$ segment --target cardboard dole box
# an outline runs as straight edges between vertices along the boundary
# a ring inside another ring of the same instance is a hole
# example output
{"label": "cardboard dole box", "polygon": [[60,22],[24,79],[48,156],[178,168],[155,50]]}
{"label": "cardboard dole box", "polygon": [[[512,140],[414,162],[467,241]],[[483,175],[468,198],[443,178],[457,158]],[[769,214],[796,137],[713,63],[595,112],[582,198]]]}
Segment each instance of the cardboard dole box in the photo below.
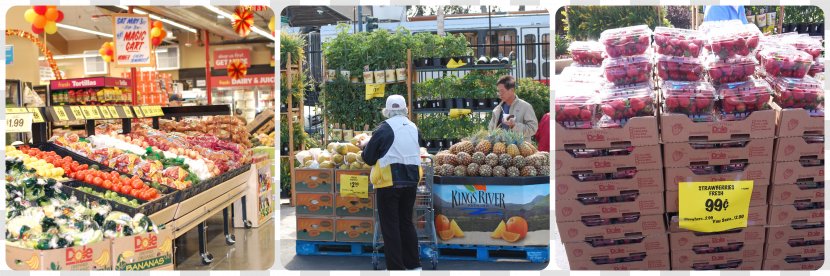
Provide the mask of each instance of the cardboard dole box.
{"label": "cardboard dole box", "polygon": [[721,141],[732,140],[738,137],[753,139],[774,138],[776,129],[776,112],[781,109],[774,103],[770,103],[774,109],[757,111],[752,112],[746,119],[737,121],[697,122],[693,122],[691,118],[684,114],[665,113],[661,114],[660,123],[663,134],[661,137],[666,144],[671,143],[686,142],[693,141],[697,138],[704,138],[710,141]]}
{"label": "cardboard dole box", "polygon": [[824,140],[822,136],[820,140],[812,137],[787,137],[785,138],[778,138],[776,146],[775,159],[776,162],[791,161],[798,161],[804,158],[808,158],[823,159],[824,151]]}
{"label": "cardboard dole box", "polygon": [[500,177],[494,178],[440,177],[436,177],[436,183],[433,187],[433,197],[436,215],[435,220],[436,231],[442,243],[451,244],[520,246],[550,246],[550,177],[545,177],[532,177],[512,178]]}
{"label": "cardboard dole box", "polygon": [[23,248],[7,245],[5,251],[7,265],[13,270],[112,270],[113,268],[111,245],[111,240],[105,239],[101,241],[85,245],[65,248],[46,250],[39,250]]}
{"label": "cardboard dole box", "polygon": [[661,235],[641,236],[631,240],[630,243],[623,243],[606,246],[602,246],[596,247],[592,244],[587,242],[571,243],[566,246],[566,253],[570,262],[571,269],[584,270],[584,269],[599,270],[613,269],[614,270],[669,270],[669,245],[666,233]]}
{"label": "cardboard dole box", "polygon": [[609,219],[593,218],[584,218],[580,221],[562,222],[558,223],[560,233],[560,237],[564,243],[582,243],[592,239],[621,239],[636,234],[644,236],[657,235],[662,235],[666,233],[666,229],[662,215],[638,215],[630,217]]}
{"label": "cardboard dole box", "polygon": [[334,234],[335,224],[333,218],[298,217],[296,218],[297,222],[297,240],[320,241],[335,241]]}
{"label": "cardboard dole box", "polygon": [[112,262],[115,270],[171,270],[174,268],[173,237],[172,229],[162,229],[157,233],[150,232],[135,236],[117,238],[112,240]]}
{"label": "cardboard dole box", "polygon": [[565,128],[560,124],[554,124],[556,129],[555,134],[555,150],[564,150],[574,146],[588,148],[611,148],[621,143],[626,143],[631,146],[651,146],[659,144],[659,136],[656,116],[647,116],[630,118],[623,127],[619,128],[574,129]]}
{"label": "cardboard dole box", "polygon": [[773,138],[765,138],[763,139],[752,139],[711,142],[707,141],[672,143],[666,143],[664,146],[664,155],[663,159],[666,167],[682,167],[692,163],[701,162],[706,162],[710,165],[726,165],[736,160],[743,160],[749,163],[768,163],[772,162],[773,152]]}
{"label": "cardboard dole box", "polygon": [[579,171],[585,171],[604,172],[611,168],[631,167],[635,165],[638,169],[645,170],[661,170],[663,166],[663,162],[661,159],[660,145],[653,145],[651,146],[620,146],[609,149],[599,149],[577,148],[554,151],[557,176],[568,172]]}

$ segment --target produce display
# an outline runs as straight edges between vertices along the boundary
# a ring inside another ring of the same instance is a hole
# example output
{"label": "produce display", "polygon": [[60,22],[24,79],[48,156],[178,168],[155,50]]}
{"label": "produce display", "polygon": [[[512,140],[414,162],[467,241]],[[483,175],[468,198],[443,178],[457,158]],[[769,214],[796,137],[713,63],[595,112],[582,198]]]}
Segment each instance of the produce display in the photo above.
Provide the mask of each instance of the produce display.
{"label": "produce display", "polygon": [[808,71],[808,75],[812,77],[817,77],[822,76],[825,71],[824,60],[823,58],[818,58],[812,65]]}
{"label": "produce display", "polygon": [[650,28],[646,25],[635,26],[613,29],[606,30],[601,33],[599,41],[605,46],[605,50],[609,57],[616,58],[626,56],[640,55],[646,52],[650,45],[650,39],[652,32]]}
{"label": "produce display", "polygon": [[695,58],[689,58],[673,56],[659,56],[657,62],[657,72],[659,77],[664,80],[687,81],[699,81],[703,79],[704,72],[703,65],[699,59]]}
{"label": "produce display", "polygon": [[792,46],[797,49],[811,55],[813,59],[820,58],[823,47],[821,40],[811,37],[804,35],[792,35],[787,37],[782,41],[785,43]]}
{"label": "produce display", "polygon": [[726,84],[719,86],[717,92],[722,100],[721,120],[743,120],[752,112],[762,110],[766,110],[771,108],[769,104],[772,95],[772,91],[770,87],[766,82],[757,80]]}
{"label": "produce display", "polygon": [[6,146],[6,157],[18,158],[23,162],[23,166],[27,169],[34,170],[37,176],[41,177],[59,179],[64,177],[65,173],[74,171],[80,169],[86,169],[87,165],[81,165],[77,162],[72,161],[70,157],[61,158],[52,152],[48,152],[34,153],[30,155],[26,152],[19,150],[12,146]]}
{"label": "produce display", "polygon": [[547,152],[538,152],[533,144],[524,140],[523,136],[519,133],[498,129],[491,132],[482,131],[453,145],[447,150],[439,152],[435,155],[435,174],[439,176],[500,177],[514,177],[545,176],[549,175],[549,156]]}
{"label": "produce display", "polygon": [[680,82],[668,81],[661,86],[662,96],[664,103],[664,112],[686,114],[695,121],[713,121],[715,104],[717,100],[714,87],[709,82]]}
{"label": "produce display", "polygon": [[596,66],[601,65],[604,58],[603,44],[599,42],[595,41],[575,41],[570,44],[568,49],[575,63],[583,65],[591,65]]}
{"label": "produce display", "polygon": [[716,84],[747,81],[749,77],[755,73],[755,67],[756,61],[750,57],[737,57],[727,60],[723,60],[718,58],[710,57],[706,62],[707,71],[711,81]]}
{"label": "produce display", "polygon": [[774,99],[777,104],[783,108],[802,108],[811,111],[812,116],[823,115],[823,96],[824,90],[821,82],[809,77],[801,79],[795,78],[786,78],[781,77],[768,79],[769,82],[775,90],[775,95]]}
{"label": "produce display", "polygon": [[637,85],[608,88],[604,90],[600,93],[600,108],[604,116],[605,122],[601,123],[604,127],[614,127],[623,125],[629,118],[644,116],[654,116],[654,105],[656,104],[654,92],[650,84],[641,84]]}
{"label": "produce display", "polygon": [[189,135],[196,136],[203,134],[210,134],[222,140],[228,140],[232,142],[248,148],[252,146],[250,139],[250,135],[246,128],[246,123],[240,117],[234,116],[214,116],[203,119],[191,119],[179,121],[167,120],[161,120],[160,125],[161,130],[169,132],[182,132]]}
{"label": "produce display", "polygon": [[356,169],[371,169],[371,166],[367,165],[362,159],[362,151],[359,146],[363,143],[367,143],[372,136],[365,134],[361,134],[352,138],[349,143],[329,143],[325,149],[314,148],[297,153],[296,158],[300,165],[300,168],[310,168],[315,169],[319,168]]}
{"label": "produce display", "polygon": [[657,53],[663,55],[682,57],[689,57],[696,58],[700,55],[705,43],[705,37],[700,31],[663,27],[656,27],[654,31],[654,41]]}
{"label": "produce display", "polygon": [[779,48],[773,48],[767,49],[759,53],[762,58],[761,64],[768,76],[776,77],[780,76],[783,77],[802,78],[806,75],[812,64],[813,59],[811,55],[805,52],[793,49]]}
{"label": "produce display", "polygon": [[728,60],[737,56],[749,56],[758,46],[760,42],[760,37],[762,34],[755,24],[743,24],[736,22],[738,24],[728,24],[714,28],[707,32],[708,36],[708,49],[716,56],[722,60]]}
{"label": "produce display", "polygon": [[610,58],[603,61],[603,66],[605,73],[606,79],[610,82],[616,85],[625,85],[639,83],[648,81],[650,78],[652,69],[652,65],[649,56],[640,55],[638,56],[632,56],[617,58]]}
{"label": "produce display", "polygon": [[569,89],[571,87],[564,86],[565,89],[558,90],[554,95],[554,100],[555,118],[556,122],[566,128],[583,129],[589,129],[594,127],[594,121],[597,108],[598,96],[594,91],[581,90],[576,87]]}
{"label": "produce display", "polygon": [[603,74],[604,74],[602,67],[576,66],[568,66],[563,69],[561,73],[557,77],[558,83],[565,83],[567,82],[578,83],[599,84],[604,82]]}
{"label": "produce display", "polygon": [[257,146],[262,146],[273,147],[275,144],[275,136],[276,132],[271,132],[270,134],[258,133],[252,135],[251,140],[252,146],[256,147]]}

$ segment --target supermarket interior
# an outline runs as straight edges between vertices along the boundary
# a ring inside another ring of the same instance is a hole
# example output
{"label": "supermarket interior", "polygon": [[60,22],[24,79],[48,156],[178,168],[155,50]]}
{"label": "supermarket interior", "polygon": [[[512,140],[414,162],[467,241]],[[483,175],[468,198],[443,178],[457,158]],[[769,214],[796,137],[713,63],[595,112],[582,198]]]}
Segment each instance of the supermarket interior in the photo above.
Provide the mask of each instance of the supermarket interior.
{"label": "supermarket interior", "polygon": [[274,12],[266,6],[183,6],[15,6],[6,11],[6,54],[5,97],[7,125],[4,144],[6,183],[6,263],[14,270],[261,270],[273,267],[275,258],[274,201],[276,196],[274,151],[275,69]]}

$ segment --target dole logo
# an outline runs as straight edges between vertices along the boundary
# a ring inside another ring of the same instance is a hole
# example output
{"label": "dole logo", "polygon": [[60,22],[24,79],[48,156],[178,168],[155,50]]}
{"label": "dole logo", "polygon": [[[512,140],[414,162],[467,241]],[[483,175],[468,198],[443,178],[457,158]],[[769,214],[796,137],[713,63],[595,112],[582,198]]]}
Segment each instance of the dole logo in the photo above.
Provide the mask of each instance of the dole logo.
{"label": "dole logo", "polygon": [[612,165],[610,161],[595,161],[594,163],[594,167],[597,168],[604,168],[611,167]]}
{"label": "dole logo", "polygon": [[615,228],[610,228],[606,229],[606,233],[609,234],[615,234],[622,233],[622,229],[618,227],[613,227]]}
{"label": "dole logo", "polygon": [[788,123],[788,130],[794,130],[799,125],[799,121],[796,119],[791,119]]}
{"label": "dole logo", "polygon": [[722,243],[726,241],[725,238],[720,237],[716,237],[711,239],[712,243]]}
{"label": "dole logo", "polygon": [[726,153],[724,152],[712,152],[711,155],[711,159],[726,159],[727,157]]}
{"label": "dole logo", "polygon": [[724,260],[724,256],[711,256],[711,260],[713,261],[717,261]]}
{"label": "dole logo", "polygon": [[612,184],[610,184],[604,185],[605,184],[600,184],[599,186],[599,190],[602,191],[613,191],[617,188]]}
{"label": "dole logo", "polygon": [[807,236],[810,237],[822,237],[824,236],[822,231],[810,231]]}
{"label": "dole logo", "polygon": [[716,126],[712,126],[712,133],[728,133],[728,129],[726,126],[722,125],[721,126],[715,125]]}
{"label": "dole logo", "polygon": [[811,214],[811,218],[823,218],[824,216],[824,212],[822,211],[820,212],[815,212]]}
{"label": "dole logo", "polygon": [[598,142],[605,141],[605,139],[606,139],[604,135],[600,133],[601,134],[589,134],[591,133],[585,135],[588,141],[593,142]]}
{"label": "dole logo", "polygon": [[817,191],[815,194],[815,196],[820,198],[824,197],[824,195],[823,191]]}
{"label": "dole logo", "polygon": [[601,209],[602,213],[614,213],[618,212],[618,209],[615,207],[604,207]]}
{"label": "dole logo", "polygon": [[788,145],[785,149],[785,155],[791,155],[795,150],[795,149],[794,145]]}
{"label": "dole logo", "polygon": [[157,248],[158,244],[158,240],[157,236],[153,234],[149,234],[146,238],[144,238],[140,236],[136,236],[134,239],[134,244],[135,252],[139,252],[143,251]]}
{"label": "dole logo", "polygon": [[93,249],[85,246],[78,248],[74,248],[70,247],[66,249],[66,261],[67,265],[82,263],[92,261],[93,255]]}
{"label": "dole logo", "polygon": [[824,172],[824,171],[823,167],[822,169],[820,169],[818,173],[820,175],[818,176],[823,176]]}
{"label": "dole logo", "polygon": [[578,231],[579,230],[571,228],[573,229],[569,229],[568,233],[569,237],[574,237],[578,235]]}
{"label": "dole logo", "polygon": [[625,253],[625,249],[623,248],[612,248],[610,251],[611,254],[621,254]]}
{"label": "dole logo", "polygon": [[672,132],[674,135],[678,135],[683,131],[683,127],[682,124],[678,123],[672,126]]}

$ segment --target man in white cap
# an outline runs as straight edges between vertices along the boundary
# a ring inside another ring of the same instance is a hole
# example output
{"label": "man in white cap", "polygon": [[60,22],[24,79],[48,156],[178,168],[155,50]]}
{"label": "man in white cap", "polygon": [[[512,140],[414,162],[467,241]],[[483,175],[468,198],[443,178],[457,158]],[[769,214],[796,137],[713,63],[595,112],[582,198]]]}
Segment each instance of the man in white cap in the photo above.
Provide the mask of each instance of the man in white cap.
{"label": "man in white cap", "polygon": [[388,270],[419,270],[421,266],[419,257],[417,233],[413,221],[413,212],[416,196],[417,186],[422,176],[419,139],[420,135],[416,125],[407,118],[408,111],[404,97],[397,95],[391,95],[386,100],[386,106],[381,112],[387,119],[374,130],[371,138],[363,149],[362,158],[366,163],[372,166],[370,178],[375,189],[377,206],[384,245],[384,253]]}

